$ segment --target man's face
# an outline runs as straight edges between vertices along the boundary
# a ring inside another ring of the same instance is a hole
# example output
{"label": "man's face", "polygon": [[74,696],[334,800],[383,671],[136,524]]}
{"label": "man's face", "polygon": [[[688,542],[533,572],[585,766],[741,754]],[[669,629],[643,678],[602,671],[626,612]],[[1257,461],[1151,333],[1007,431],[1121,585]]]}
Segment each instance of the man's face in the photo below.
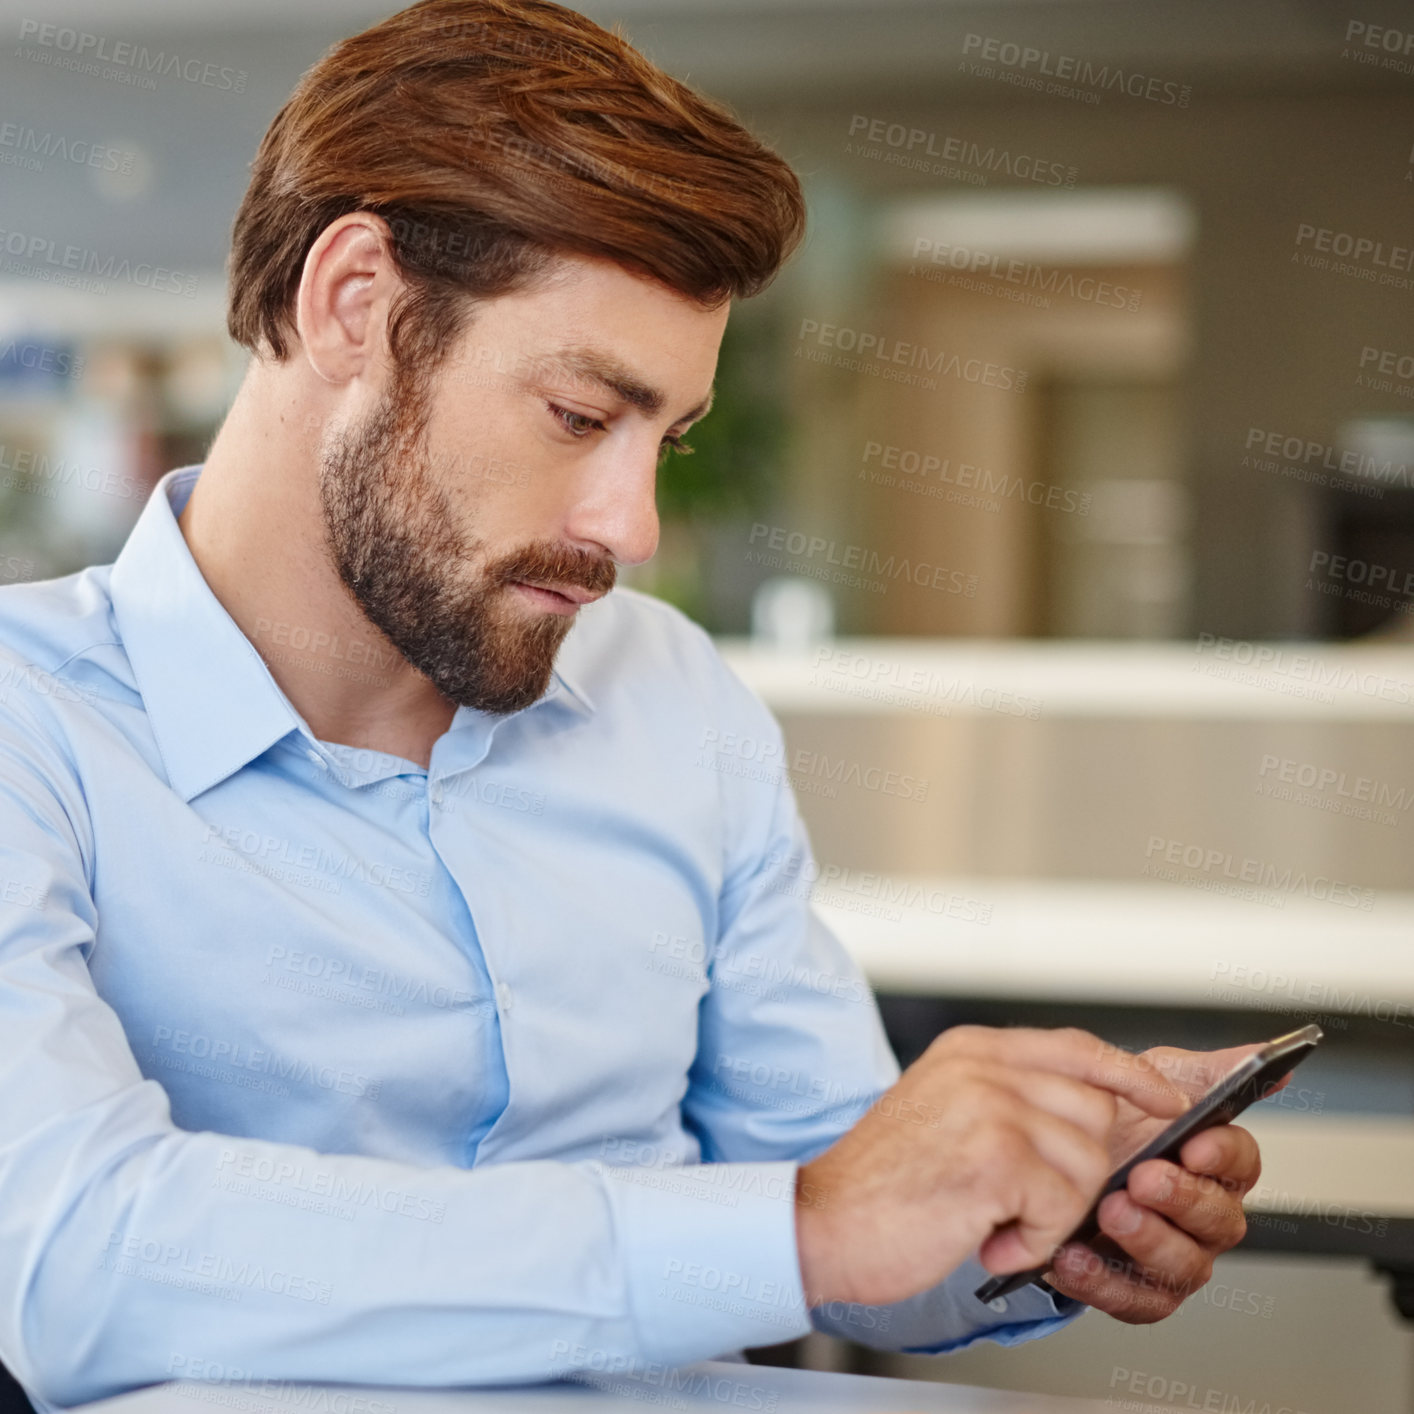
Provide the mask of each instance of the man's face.
{"label": "man's face", "polygon": [[458,704],[497,713],[519,710],[541,696],[578,607],[614,587],[617,564],[635,565],[649,559],[657,545],[656,473],[667,444],[705,412],[728,308],[708,312],[671,290],[605,261],[566,258],[527,290],[482,304],[456,348],[423,388],[415,373],[396,379],[357,422],[330,429],[321,446],[320,491],[328,542],[341,578],[367,617],[444,696]]}

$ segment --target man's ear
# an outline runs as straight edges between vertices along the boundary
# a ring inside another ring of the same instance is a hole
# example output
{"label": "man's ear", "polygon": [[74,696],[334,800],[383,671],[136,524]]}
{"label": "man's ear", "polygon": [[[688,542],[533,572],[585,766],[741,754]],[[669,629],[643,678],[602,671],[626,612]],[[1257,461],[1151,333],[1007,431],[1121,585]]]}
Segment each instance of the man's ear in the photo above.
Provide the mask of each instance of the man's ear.
{"label": "man's ear", "polygon": [[385,222],[373,213],[355,212],[338,218],[322,231],[307,255],[297,296],[296,321],[302,351],[315,373],[329,383],[342,384],[359,375],[377,377],[377,370],[387,371],[390,362],[386,342],[388,311],[401,283],[392,255],[391,235]]}

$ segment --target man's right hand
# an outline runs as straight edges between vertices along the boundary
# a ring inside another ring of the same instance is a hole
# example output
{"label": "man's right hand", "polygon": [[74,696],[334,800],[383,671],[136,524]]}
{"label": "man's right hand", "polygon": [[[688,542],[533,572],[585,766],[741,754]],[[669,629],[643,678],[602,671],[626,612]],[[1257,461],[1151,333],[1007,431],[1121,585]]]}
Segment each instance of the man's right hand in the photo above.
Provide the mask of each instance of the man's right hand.
{"label": "man's right hand", "polygon": [[1014,1272],[1045,1263],[1087,1210],[1116,1162],[1108,1147],[1120,1095],[1148,1114],[1167,1120],[1183,1112],[1192,1100],[1143,1056],[1131,1054],[1079,1029],[1048,1030],[959,1026],[947,1029],[843,1137],[800,1170],[796,1193],[798,1252],[807,1303],[839,1301],[878,1305],[900,1301],[936,1285],[980,1247],[981,1262],[993,1274]]}

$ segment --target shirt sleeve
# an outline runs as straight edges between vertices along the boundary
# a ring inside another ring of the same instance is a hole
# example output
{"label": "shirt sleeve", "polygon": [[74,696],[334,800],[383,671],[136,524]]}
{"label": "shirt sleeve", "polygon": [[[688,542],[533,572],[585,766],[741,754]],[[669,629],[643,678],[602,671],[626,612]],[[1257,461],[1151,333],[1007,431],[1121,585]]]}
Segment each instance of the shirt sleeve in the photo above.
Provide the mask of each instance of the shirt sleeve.
{"label": "shirt sleeve", "polygon": [[[80,784],[45,706],[15,693],[0,712],[0,1358],[44,1409],[87,1402],[166,1380],[239,1378],[427,1386],[537,1382],[585,1369],[621,1371],[707,1359],[735,1346],[768,1344],[807,1332],[793,1234],[784,1222],[796,1167],[783,1159],[698,1167],[647,1185],[596,1162],[513,1162],[477,1170],[421,1166],[174,1127],[165,1089],[141,1073],[116,1012],[99,995],[88,967],[99,925],[91,887],[98,859]],[[750,1300],[704,1272],[750,1274]],[[160,909],[162,860],[153,859],[152,906]],[[352,1221],[338,1210],[358,1194]]]}
{"label": "shirt sleeve", "polygon": [[[699,1051],[683,1113],[709,1161],[811,1160],[849,1129],[900,1076],[872,991],[852,958],[811,907],[810,895],[818,870],[792,788],[783,734],[770,713],[736,678],[723,715],[731,723],[717,731],[718,765],[728,818],[737,822],[725,876],[709,992],[701,1003]],[[1052,1333],[1089,1308],[1033,1287],[987,1306],[971,1294],[988,1276],[974,1257],[933,1288],[897,1304],[870,1307],[836,1302],[808,1306],[812,1328],[883,1350],[942,1354],[984,1338],[1008,1345]],[[737,772],[732,740],[751,742],[751,772]],[[794,1228],[793,1204],[782,1204],[780,1224]]]}

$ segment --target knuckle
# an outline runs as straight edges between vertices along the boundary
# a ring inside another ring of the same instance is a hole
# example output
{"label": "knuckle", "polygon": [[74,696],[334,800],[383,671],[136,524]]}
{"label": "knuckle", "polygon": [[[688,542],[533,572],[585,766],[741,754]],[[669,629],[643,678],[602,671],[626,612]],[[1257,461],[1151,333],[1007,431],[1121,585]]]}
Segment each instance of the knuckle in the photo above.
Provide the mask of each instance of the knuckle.
{"label": "knuckle", "polygon": [[1077,1026],[1067,1026],[1056,1029],[1055,1035],[1070,1047],[1098,1049],[1106,1054],[1116,1049],[1093,1034]]}
{"label": "knuckle", "polygon": [[1213,1272],[1213,1264],[1211,1258],[1205,1253],[1201,1253],[1184,1264],[1184,1295],[1199,1289],[1209,1281]]}
{"label": "knuckle", "polygon": [[1027,1166],[1033,1157],[1033,1151],[1029,1140],[1019,1127],[1005,1120],[995,1120],[984,1129],[982,1150],[985,1163],[992,1168],[1010,1172]]}
{"label": "knuckle", "polygon": [[1118,1097],[1109,1091],[1088,1086],[1086,1098],[1094,1113],[1095,1122],[1100,1125],[1107,1131],[1113,1124],[1118,1114]]}
{"label": "knuckle", "polygon": [[949,1027],[936,1035],[928,1048],[929,1052],[947,1055],[972,1052],[981,1049],[992,1035],[992,1029],[974,1023],[963,1023]]}
{"label": "knuckle", "polygon": [[1238,1245],[1244,1240],[1247,1234],[1247,1220],[1245,1212],[1239,1207],[1233,1218],[1230,1231],[1225,1239],[1225,1250]]}

